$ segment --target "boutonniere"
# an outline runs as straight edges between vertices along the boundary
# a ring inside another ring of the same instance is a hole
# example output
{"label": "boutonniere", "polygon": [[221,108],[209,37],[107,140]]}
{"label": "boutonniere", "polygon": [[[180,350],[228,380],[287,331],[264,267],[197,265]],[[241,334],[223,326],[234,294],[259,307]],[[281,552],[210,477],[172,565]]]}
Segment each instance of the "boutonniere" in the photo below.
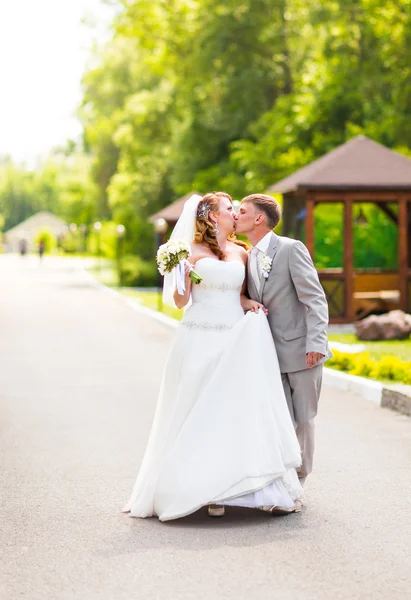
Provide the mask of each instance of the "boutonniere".
{"label": "boutonniere", "polygon": [[263,254],[265,255],[260,256],[259,259],[263,277],[267,279],[271,270],[272,264],[272,260],[274,259],[270,258],[267,254]]}

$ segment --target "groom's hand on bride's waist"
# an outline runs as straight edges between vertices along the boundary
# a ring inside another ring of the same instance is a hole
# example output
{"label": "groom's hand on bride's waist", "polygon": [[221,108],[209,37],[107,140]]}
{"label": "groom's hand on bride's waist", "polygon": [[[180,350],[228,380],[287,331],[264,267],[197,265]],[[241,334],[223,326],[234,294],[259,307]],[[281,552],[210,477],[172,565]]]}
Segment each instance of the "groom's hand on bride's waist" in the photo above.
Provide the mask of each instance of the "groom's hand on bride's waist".
{"label": "groom's hand on bride's waist", "polygon": [[257,302],[253,302],[250,309],[252,313],[253,312],[257,312],[260,310],[262,310],[266,316],[267,314],[268,316],[268,311],[266,307],[262,304]]}
{"label": "groom's hand on bride's waist", "polygon": [[315,352],[308,352],[306,355],[306,363],[308,368],[311,368],[315,366],[324,356],[323,354]]}
{"label": "groom's hand on bride's waist", "polygon": [[262,304],[258,302],[242,296],[242,306],[244,310],[244,311],[248,311],[256,313],[260,310],[262,310],[267,316],[268,312],[268,311],[266,307]]}

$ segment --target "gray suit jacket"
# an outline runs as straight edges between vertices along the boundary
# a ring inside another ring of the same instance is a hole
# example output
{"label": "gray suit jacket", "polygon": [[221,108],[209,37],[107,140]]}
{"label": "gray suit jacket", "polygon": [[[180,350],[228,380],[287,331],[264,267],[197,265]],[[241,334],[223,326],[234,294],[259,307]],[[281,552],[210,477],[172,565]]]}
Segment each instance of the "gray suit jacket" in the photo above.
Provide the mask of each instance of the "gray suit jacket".
{"label": "gray suit jacket", "polygon": [[282,373],[293,372],[307,369],[306,352],[316,352],[324,354],[323,362],[332,356],[328,346],[327,328],[328,324],[328,304],[316,270],[306,247],[302,242],[273,234],[266,254],[273,259],[270,273],[267,278],[262,277],[258,291],[250,273],[250,259],[248,263],[248,291],[250,298],[264,304],[268,310],[268,319],[276,347],[281,371]]}

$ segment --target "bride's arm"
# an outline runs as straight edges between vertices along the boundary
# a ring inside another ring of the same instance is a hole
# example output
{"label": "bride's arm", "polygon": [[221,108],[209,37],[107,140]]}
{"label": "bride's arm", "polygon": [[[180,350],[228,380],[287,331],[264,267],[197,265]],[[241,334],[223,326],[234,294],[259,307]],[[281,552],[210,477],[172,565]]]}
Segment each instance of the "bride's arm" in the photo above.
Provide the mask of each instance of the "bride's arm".
{"label": "bride's arm", "polygon": [[177,288],[175,290],[173,296],[174,301],[177,307],[180,309],[184,308],[189,301],[191,293],[192,285],[192,281],[189,276],[190,271],[192,267],[191,263],[186,263],[185,272],[185,291],[183,295],[179,294]]}
{"label": "bride's arm", "polygon": [[247,289],[247,281],[246,276],[243,282],[241,291],[240,298],[241,305],[244,311],[245,312],[249,310],[250,310],[249,304],[250,298],[246,295]]}

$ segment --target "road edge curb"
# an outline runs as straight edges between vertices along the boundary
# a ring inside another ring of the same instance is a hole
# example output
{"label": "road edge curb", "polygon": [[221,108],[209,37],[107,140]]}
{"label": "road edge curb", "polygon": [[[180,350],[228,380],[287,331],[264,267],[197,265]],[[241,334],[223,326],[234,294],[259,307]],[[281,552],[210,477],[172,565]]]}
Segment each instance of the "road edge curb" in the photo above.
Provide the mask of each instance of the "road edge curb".
{"label": "road edge curb", "polygon": [[360,395],[364,398],[380,406],[382,405],[383,389],[383,385],[382,383],[357,376],[348,374],[325,366],[324,371],[324,377],[323,379],[326,384],[344,391],[351,391]]}

